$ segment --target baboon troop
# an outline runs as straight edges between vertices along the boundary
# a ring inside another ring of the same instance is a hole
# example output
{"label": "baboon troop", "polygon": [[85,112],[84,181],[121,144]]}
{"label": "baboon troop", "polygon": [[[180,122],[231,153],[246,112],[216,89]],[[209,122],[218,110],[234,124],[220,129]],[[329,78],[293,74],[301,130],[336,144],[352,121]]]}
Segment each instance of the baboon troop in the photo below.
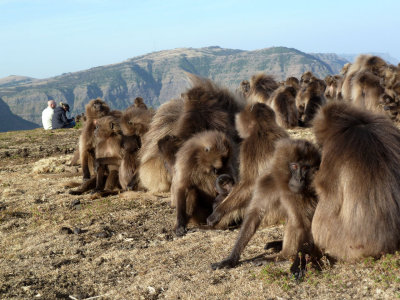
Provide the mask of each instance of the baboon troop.
{"label": "baboon troop", "polygon": [[[400,68],[389,64],[379,57],[370,55],[360,55],[354,63],[344,65],[340,74],[326,76],[324,80],[319,79],[310,71],[305,72],[300,79],[292,76],[278,83],[273,76],[261,73],[241,81],[235,92],[224,88],[209,79],[186,73],[191,85],[177,97],[163,104],[156,110],[148,109],[143,98],[137,97],[132,105],[123,111],[113,111],[102,99],[93,99],[86,106],[84,123],[79,141],[79,150],[74,157],[75,164],[79,153],[83,177],[82,185],[69,193],[76,195],[87,192],[108,194],[132,190],[143,190],[151,193],[170,192],[172,205],[176,210],[175,235],[184,236],[191,225],[207,229],[225,229],[231,226],[241,226],[239,234],[231,252],[227,258],[210,266],[214,269],[229,268],[237,265],[246,246],[260,226],[285,223],[282,241],[270,241],[266,247],[271,248],[281,244],[273,254],[264,255],[263,260],[277,260],[296,259],[291,271],[297,269],[298,258],[306,253],[319,260],[323,255],[344,261],[354,261],[370,256],[378,258],[383,254],[400,250],[400,132],[395,123],[400,120]],[[306,140],[290,138],[287,129],[310,127],[316,137],[316,144]]]}

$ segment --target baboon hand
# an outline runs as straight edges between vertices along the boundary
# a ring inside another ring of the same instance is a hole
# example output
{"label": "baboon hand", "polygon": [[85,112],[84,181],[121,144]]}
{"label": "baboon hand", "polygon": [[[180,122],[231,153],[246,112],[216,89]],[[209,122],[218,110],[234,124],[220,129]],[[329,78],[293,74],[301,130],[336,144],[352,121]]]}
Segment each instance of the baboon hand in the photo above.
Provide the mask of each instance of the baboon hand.
{"label": "baboon hand", "polygon": [[207,218],[207,223],[208,225],[213,227],[214,226],[220,221],[222,216],[221,215],[217,210],[213,210],[215,211]]}
{"label": "baboon hand", "polygon": [[184,226],[180,226],[175,229],[176,236],[181,237],[185,235],[186,233],[186,228]]}

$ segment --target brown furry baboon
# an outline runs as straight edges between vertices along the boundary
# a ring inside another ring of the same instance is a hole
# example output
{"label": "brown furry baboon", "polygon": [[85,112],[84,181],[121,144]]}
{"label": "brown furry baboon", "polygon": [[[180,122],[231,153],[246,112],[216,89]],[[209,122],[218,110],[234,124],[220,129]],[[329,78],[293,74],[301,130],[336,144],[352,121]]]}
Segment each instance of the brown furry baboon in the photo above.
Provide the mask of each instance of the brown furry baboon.
{"label": "brown furry baboon", "polygon": [[123,134],[122,149],[122,160],[119,169],[119,179],[122,189],[127,190],[127,189],[131,190],[138,187],[138,170],[139,164],[138,151],[141,147],[141,142],[149,128],[153,116],[153,112],[142,107],[131,106],[124,111],[121,118],[121,129]]}
{"label": "brown furry baboon", "polygon": [[214,201],[213,205],[213,209],[230,193],[234,185],[234,180],[232,176],[228,174],[221,174],[223,175],[218,176],[215,183],[215,186],[217,194],[218,194]]}
{"label": "brown furry baboon", "polygon": [[247,98],[250,91],[250,82],[247,80],[242,80],[238,88],[237,89],[237,93],[239,93],[243,98]]}
{"label": "brown furry baboon", "polygon": [[268,106],[262,103],[249,104],[236,116],[236,127],[240,136],[243,140],[240,146],[239,159],[240,159],[239,172],[239,180],[227,197],[216,207],[212,214],[208,217],[207,221],[210,226],[217,226],[223,228],[227,226],[233,221],[242,219],[245,209],[250,201],[256,179],[261,173],[269,167],[275,148],[276,142],[280,139],[288,137],[288,133],[276,123],[274,111]]}
{"label": "brown furry baboon", "polygon": [[228,174],[233,176],[232,154],[233,154],[231,141],[224,133],[215,130],[200,132],[185,142],[179,150],[176,156],[175,170],[171,188],[172,193],[171,198],[176,202],[171,204],[176,206],[177,216],[175,230],[177,236],[185,235],[187,223],[192,220],[199,224],[205,224],[207,216],[211,213],[214,201],[217,195],[215,187],[215,182],[219,174]]}
{"label": "brown furry baboon", "polygon": [[310,71],[307,71],[303,73],[300,79],[300,85],[303,86],[304,84],[308,84],[312,79],[313,78],[315,78],[314,74]]}
{"label": "brown furry baboon", "polygon": [[85,107],[86,121],[82,130],[79,140],[79,149],[80,159],[82,167],[83,176],[83,180],[88,180],[90,177],[89,160],[94,161],[94,131],[96,126],[95,121],[100,118],[109,114],[110,110],[109,106],[102,100],[98,98],[90,101]]}
{"label": "brown furry baboon", "polygon": [[350,65],[344,78],[341,91],[341,94],[344,100],[348,101],[352,101],[352,82],[357,73],[364,71],[369,71],[375,75],[381,78],[383,77],[386,70],[388,66],[386,62],[378,56],[366,55],[361,55],[356,58],[354,63]]}
{"label": "brown furry baboon", "polygon": [[171,100],[161,105],[156,112],[150,124],[149,130],[144,136],[142,140],[142,146],[139,152],[140,165],[139,170],[140,183],[143,187],[152,192],[166,192],[170,190],[171,176],[168,172],[164,164],[164,159],[160,154],[158,147],[158,141],[168,135],[175,135],[179,123],[177,121],[183,109],[183,99],[174,99],[176,100]]}
{"label": "brown furry baboon", "polygon": [[298,91],[300,87],[300,83],[298,79],[297,78],[292,76],[293,77],[290,77],[286,78],[285,82],[285,86],[290,86],[294,88],[295,88],[296,92]]}
{"label": "brown furry baboon", "polygon": [[[236,132],[234,128],[234,116],[240,109],[242,105],[241,99],[237,97],[226,89],[220,87],[208,79],[198,77],[192,74],[187,74],[193,86],[181,95],[181,99],[178,103],[165,104],[159,109],[154,117],[152,125],[145,139],[141,152],[143,155],[141,159],[140,176],[142,184],[151,191],[165,191],[169,189],[172,172],[168,172],[167,168],[171,169],[174,162],[176,152],[170,153],[178,150],[184,142],[190,138],[196,133],[206,130],[217,130],[225,133],[236,142],[238,140]],[[174,139],[162,140],[168,135],[174,136]],[[150,162],[143,161],[149,157],[152,152]],[[167,145],[166,142],[170,143],[173,141],[175,145]],[[149,147],[151,151],[148,155]]]}
{"label": "brown furry baboon", "polygon": [[311,126],[311,122],[320,107],[326,103],[325,99],[323,96],[324,87],[322,87],[319,80],[314,80],[310,79],[309,83],[303,85],[303,88],[299,92],[296,97],[296,104],[298,111],[299,121],[299,125],[307,127]]}
{"label": "brown furry baboon", "polygon": [[320,154],[316,147],[308,141],[284,139],[277,142],[272,164],[270,169],[264,174],[258,178],[252,198],[246,210],[243,224],[233,250],[227,258],[218,263],[211,264],[213,269],[228,268],[236,266],[245,247],[261,224],[268,225],[276,224],[280,221],[286,219],[282,250],[278,253],[267,257],[267,259],[287,259],[295,256],[303,244],[311,241],[311,222],[317,203],[317,197],[312,186],[313,177],[320,164]]}
{"label": "brown furry baboon", "polygon": [[270,106],[274,111],[276,115],[276,121],[278,125],[284,128],[292,128],[298,126],[298,114],[295,100],[296,94],[296,89],[291,86],[282,86],[273,92],[270,98]]}
{"label": "brown furry baboon", "polygon": [[144,99],[141,97],[136,97],[134,100],[134,102],[133,107],[145,109],[147,110],[148,108],[146,104],[144,103]]}
{"label": "brown furry baboon", "polygon": [[368,110],[375,111],[382,111],[382,107],[379,105],[379,101],[380,97],[384,92],[384,88],[380,85],[381,79],[369,71],[360,71],[353,77],[352,81],[351,96],[352,102],[357,106]]}
{"label": "brown furry baboon", "polygon": [[279,86],[278,84],[272,76],[262,73],[251,76],[250,84],[250,88],[248,96],[248,103],[254,103],[258,102],[266,104],[269,104],[269,99],[271,95]]}
{"label": "brown furry baboon", "polygon": [[322,147],[322,157],[320,169],[316,175],[314,181],[319,200],[312,223],[312,233],[316,246],[329,255],[345,261],[353,261],[367,256],[378,257],[385,253],[393,252],[400,249],[400,132],[389,119],[384,116],[360,109],[344,103],[331,103],[321,109],[314,121],[314,131],[317,141]]}
{"label": "brown furry baboon", "polygon": [[339,82],[341,81],[342,77],[339,75],[333,75],[335,76],[328,75],[325,79],[326,87],[325,89],[324,96],[327,101],[339,100],[341,99],[337,99],[337,94]]}
{"label": "brown furry baboon", "polygon": [[[119,187],[119,178],[118,173],[122,158],[122,149],[123,137],[120,125],[120,119],[110,115],[98,119],[96,123],[96,128],[94,132],[95,154],[96,187],[94,191],[111,190]],[[106,182],[104,182],[105,174],[108,174]]]}
{"label": "brown furry baboon", "polygon": [[108,115],[110,116],[105,116],[96,120],[96,127],[93,133],[94,157],[94,166],[93,166],[96,176],[91,178],[85,182],[76,190],[70,191],[70,194],[77,195],[81,194],[93,189],[95,193],[105,190],[111,191],[112,190],[119,187],[118,171],[122,156],[122,149],[121,151],[123,137],[120,127],[120,121],[118,117]]}

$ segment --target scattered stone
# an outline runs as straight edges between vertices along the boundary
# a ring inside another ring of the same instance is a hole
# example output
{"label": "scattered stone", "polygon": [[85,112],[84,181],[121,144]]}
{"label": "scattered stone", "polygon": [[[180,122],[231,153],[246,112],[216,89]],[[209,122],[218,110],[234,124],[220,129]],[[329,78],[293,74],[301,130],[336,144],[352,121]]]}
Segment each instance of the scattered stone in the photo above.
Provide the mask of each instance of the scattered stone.
{"label": "scattered stone", "polygon": [[80,209],[81,207],[81,203],[79,199],[76,199],[72,201],[70,205],[70,208],[73,209]]}
{"label": "scattered stone", "polygon": [[74,232],[68,227],[63,227],[60,229],[60,233],[65,234],[71,234]]}
{"label": "scattered stone", "polygon": [[76,234],[81,234],[82,232],[81,228],[75,227],[73,231],[75,235]]}

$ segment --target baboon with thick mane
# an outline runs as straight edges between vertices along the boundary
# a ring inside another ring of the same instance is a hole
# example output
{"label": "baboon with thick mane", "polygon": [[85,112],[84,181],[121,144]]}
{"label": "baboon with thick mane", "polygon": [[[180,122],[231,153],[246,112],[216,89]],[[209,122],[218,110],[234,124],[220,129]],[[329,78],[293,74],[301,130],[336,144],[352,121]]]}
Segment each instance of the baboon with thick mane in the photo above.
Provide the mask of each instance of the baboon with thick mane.
{"label": "baboon with thick mane", "polygon": [[250,89],[248,93],[248,103],[252,103],[261,102],[259,103],[269,104],[270,102],[269,100],[271,95],[279,86],[275,79],[271,76],[263,73],[258,73],[260,74],[253,75],[250,80]]}
{"label": "baboon with thick mane", "polygon": [[295,256],[303,244],[311,241],[311,222],[317,202],[316,194],[312,186],[312,181],[320,163],[320,155],[318,150],[311,142],[304,140],[297,140],[283,139],[278,141],[271,166],[265,173],[258,178],[252,198],[246,210],[243,224],[233,250],[228,257],[220,262],[212,264],[212,269],[227,268],[236,266],[245,247],[261,224],[268,225],[275,224],[282,220],[286,220],[282,249],[279,253],[267,257],[267,259],[287,259]]}
{"label": "baboon with thick mane", "polygon": [[322,146],[322,157],[320,169],[315,178],[315,186],[319,199],[312,223],[312,233],[316,246],[329,255],[345,261],[352,261],[369,256],[378,257],[384,253],[394,252],[400,248],[400,132],[389,119],[384,116],[360,109],[344,103],[330,103],[321,109],[314,121],[314,131],[317,143]]}

